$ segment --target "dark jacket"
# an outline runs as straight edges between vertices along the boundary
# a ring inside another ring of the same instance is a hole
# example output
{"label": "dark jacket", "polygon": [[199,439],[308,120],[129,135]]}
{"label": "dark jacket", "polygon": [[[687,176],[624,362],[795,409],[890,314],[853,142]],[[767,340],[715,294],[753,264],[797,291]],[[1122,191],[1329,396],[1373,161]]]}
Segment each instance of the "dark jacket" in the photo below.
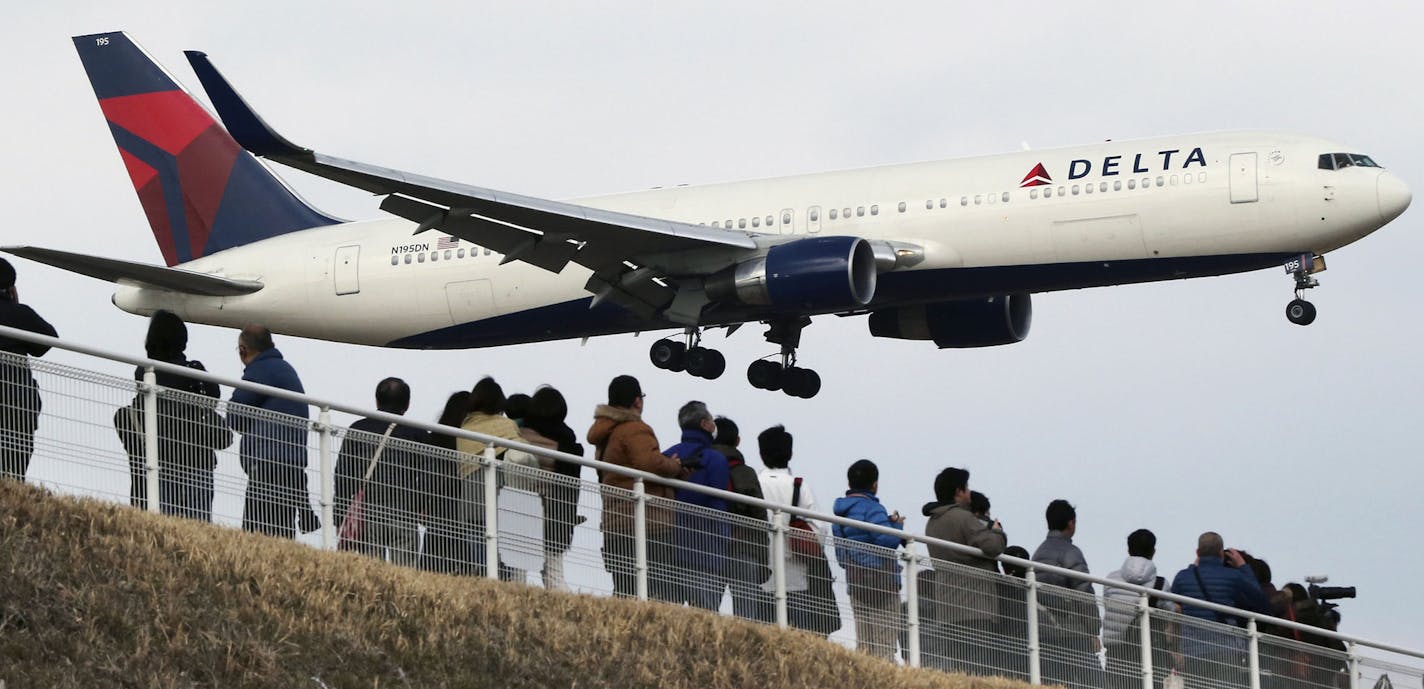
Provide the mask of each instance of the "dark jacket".
{"label": "dark jacket", "polygon": [[[732,541],[729,555],[738,561],[764,566],[768,564],[769,548],[767,520],[767,512],[765,508],[744,503],[728,501],[727,511],[745,519],[734,519],[731,534]],[[728,460],[731,489],[734,493],[762,500],[763,496],[757,471],[746,464],[743,455],[734,447],[715,443],[712,448],[724,455]],[[753,520],[762,526],[750,525],[746,520]]]}
{"label": "dark jacket", "polygon": [[[425,431],[398,424],[392,430],[366,486],[365,499],[367,507],[386,511],[399,521],[413,521],[417,514],[427,511],[428,495],[432,492],[435,482],[432,478],[432,459],[426,447],[430,442],[430,434]],[[335,493],[334,514],[337,525],[341,524],[353,498],[361,484],[376,449],[390,423],[364,417],[353,424],[342,442],[335,470]]]}
{"label": "dark jacket", "polygon": [[[216,466],[216,450],[227,448],[233,441],[232,431],[214,408],[220,392],[216,384],[175,373],[155,371],[155,380],[160,389],[157,399],[158,464],[160,469],[160,506],[163,513],[205,518],[211,506],[194,503],[211,503],[212,473]],[[144,439],[144,416],[147,404],[147,396],[141,390],[130,405],[119,409],[114,416],[115,428],[130,460],[131,478],[131,504],[141,508],[146,507],[148,497],[146,479],[146,445]],[[206,370],[201,363],[178,354],[156,360],[197,370]],[[202,499],[195,498],[192,491],[205,489],[210,494]],[[142,366],[135,369],[135,379],[142,382],[145,372]]]}
{"label": "dark jacket", "polygon": [[[725,561],[730,545],[731,523],[719,514],[727,512],[727,502],[722,498],[691,490],[677,489],[674,496],[679,503],[675,520],[675,542],[678,546],[678,562],[685,567],[700,571],[721,572],[725,570]],[[684,429],[679,443],[667,449],[663,454],[678,457],[690,472],[685,481],[727,491],[730,487],[730,474],[727,460],[722,454],[711,448],[712,436],[700,429]],[[684,508],[683,504],[696,507],[692,509]]]}
{"label": "dark jacket", "polygon": [[[232,429],[243,434],[240,446],[240,454],[245,467],[253,460],[273,461],[303,468],[307,465],[307,426],[292,419],[275,420],[270,414],[257,413],[238,407],[230,407],[227,420]],[[274,347],[262,352],[245,367],[242,380],[297,392],[305,392],[301,382],[293,367],[284,360],[279,350]],[[230,400],[233,404],[246,406],[305,419],[309,418],[307,404],[242,389],[235,389]]]}
{"label": "dark jacket", "polygon": [[[1220,557],[1200,557],[1197,564],[1179,571],[1172,581],[1172,593],[1218,604],[1266,614],[1272,614],[1271,602],[1262,591],[1249,566],[1228,567]],[[1184,625],[1182,632],[1182,653],[1189,655],[1201,655],[1226,649],[1245,649],[1244,637],[1224,633],[1197,625]],[[1238,618],[1220,614],[1205,608],[1184,604],[1182,612],[1195,618],[1244,627],[1244,622]]]}
{"label": "dark jacket", "polygon": [[[553,470],[561,479],[549,479],[547,489],[540,491],[545,509],[544,532],[545,551],[552,554],[561,554],[569,549],[578,517],[577,513],[580,488],[581,465],[563,460],[555,460]],[[560,452],[582,457],[585,452],[584,446],[578,442],[575,432],[563,421],[534,418],[525,418],[525,427],[555,442]]]}
{"label": "dark jacket", "polygon": [[[1053,594],[1050,590],[1044,593],[1044,603],[1053,615],[1050,620],[1041,620],[1048,635],[1079,634],[1097,636],[1101,629],[1101,616],[1095,600]],[[1081,550],[1062,531],[1050,530],[1044,542],[1034,551],[1031,561],[1089,574],[1089,569]],[[1071,579],[1066,576],[1051,572],[1042,572],[1037,575],[1038,583],[1079,591],[1090,596],[1095,593],[1093,585],[1085,580]]]}
{"label": "dark jacket", "polygon": [[[167,464],[212,472],[216,465],[215,451],[228,447],[233,439],[231,432],[222,418],[214,409],[221,390],[217,384],[166,371],[155,371],[155,382],[164,390],[159,392],[158,405],[159,465]],[[187,359],[181,355],[156,360],[201,371],[207,371],[201,362]],[[139,393],[134,400],[134,408],[141,421],[145,406],[145,395]],[[144,377],[144,366],[135,369],[135,380],[141,382]],[[168,390],[181,394],[167,394]]]}
{"label": "dark jacket", "polygon": [[[890,521],[888,513],[874,494],[868,491],[848,490],[846,495],[836,499],[832,510],[836,516],[895,529],[903,529],[902,524]],[[837,559],[842,568],[846,568],[852,584],[856,583],[856,570],[860,569],[893,574],[897,585],[900,568],[898,558],[875,549],[859,548],[838,541],[835,546]],[[895,536],[837,524],[833,528],[833,535],[840,539],[872,545],[894,550],[903,540]]]}
{"label": "dark jacket", "polygon": [[[5,411],[4,425],[6,429],[28,433],[33,433],[37,425],[37,418],[41,410],[40,398],[25,356],[39,357],[47,353],[50,347],[31,343],[0,336],[0,351],[18,355],[18,359],[0,356],[0,410]],[[0,298],[0,325],[11,327],[57,338],[56,330],[29,306],[4,298]]]}

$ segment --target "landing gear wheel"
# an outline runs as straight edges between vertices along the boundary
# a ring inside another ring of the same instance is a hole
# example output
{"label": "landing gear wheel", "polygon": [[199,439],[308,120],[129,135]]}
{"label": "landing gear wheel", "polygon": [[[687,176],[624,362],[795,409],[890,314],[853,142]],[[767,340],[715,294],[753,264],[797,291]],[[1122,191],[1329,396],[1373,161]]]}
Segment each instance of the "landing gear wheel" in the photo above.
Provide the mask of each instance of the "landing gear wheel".
{"label": "landing gear wheel", "polygon": [[650,347],[649,353],[650,359],[654,366],[663,369],[673,371],[680,371],[684,369],[686,353],[686,344],[668,339],[660,339]]}
{"label": "landing gear wheel", "polygon": [[699,371],[695,374],[707,380],[713,380],[718,378],[725,372],[726,366],[725,358],[719,351],[711,349],[703,349],[702,360]]}
{"label": "landing gear wheel", "polygon": [[699,346],[687,349],[683,359],[685,371],[691,375],[697,377],[701,377],[706,359],[706,354],[708,350]]}
{"label": "landing gear wheel", "polygon": [[778,363],[766,360],[758,360],[751,363],[747,370],[747,378],[749,383],[756,388],[773,391],[781,389],[783,376],[783,370]]}
{"label": "landing gear wheel", "polygon": [[1294,324],[1304,326],[1309,325],[1314,322],[1317,314],[1315,306],[1310,302],[1298,298],[1291,301],[1286,308],[1286,315],[1289,321]]}
{"label": "landing gear wheel", "polygon": [[784,378],[783,390],[787,395],[804,399],[810,399],[818,393],[821,387],[821,381],[819,376],[814,370],[796,367],[786,368],[783,374]]}

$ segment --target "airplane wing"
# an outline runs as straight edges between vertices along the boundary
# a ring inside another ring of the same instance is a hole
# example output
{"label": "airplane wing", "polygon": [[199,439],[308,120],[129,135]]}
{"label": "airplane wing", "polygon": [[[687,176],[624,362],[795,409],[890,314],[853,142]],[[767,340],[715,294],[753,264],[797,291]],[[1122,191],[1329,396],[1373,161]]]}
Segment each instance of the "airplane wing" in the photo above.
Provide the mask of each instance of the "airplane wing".
{"label": "airplane wing", "polygon": [[181,269],[29,246],[0,247],[1,251],[94,278],[117,283],[139,284],[171,291],[209,296],[235,296],[253,293],[264,288],[261,282],[228,278]]}
{"label": "airplane wing", "polygon": [[659,263],[659,257],[707,249],[731,257],[759,247],[752,234],[598,209],[452,182],[325,155],[291,143],[264,122],[208,60],[203,52],[185,51],[188,58],[230,134],[252,154],[386,197],[380,208],[418,224],[417,233],[434,228],[504,254],[506,262],[518,260],[558,273],[571,261],[595,272],[585,287],[600,300],[607,299],[648,315],[669,305],[677,291],[663,279],[678,277]]}

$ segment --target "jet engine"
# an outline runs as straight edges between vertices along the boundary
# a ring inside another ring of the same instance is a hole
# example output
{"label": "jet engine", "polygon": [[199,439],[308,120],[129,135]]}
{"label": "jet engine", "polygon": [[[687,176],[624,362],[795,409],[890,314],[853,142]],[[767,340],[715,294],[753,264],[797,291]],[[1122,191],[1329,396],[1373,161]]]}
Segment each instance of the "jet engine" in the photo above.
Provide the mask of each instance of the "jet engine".
{"label": "jet engine", "polygon": [[708,277],[705,287],[708,297],[717,301],[730,301],[747,305],[770,306],[779,312],[818,313],[857,309],[869,303],[874,296],[878,275],[875,255],[870,243],[859,237],[838,236],[801,239],[772,247],[765,256],[742,262]]}
{"label": "jet engine", "polygon": [[869,325],[872,336],[901,339],[932,340],[939,348],[968,348],[993,346],[1016,343],[1026,338],[1030,330],[1032,311],[1030,294],[1014,294],[900,307],[875,311],[870,314]]}

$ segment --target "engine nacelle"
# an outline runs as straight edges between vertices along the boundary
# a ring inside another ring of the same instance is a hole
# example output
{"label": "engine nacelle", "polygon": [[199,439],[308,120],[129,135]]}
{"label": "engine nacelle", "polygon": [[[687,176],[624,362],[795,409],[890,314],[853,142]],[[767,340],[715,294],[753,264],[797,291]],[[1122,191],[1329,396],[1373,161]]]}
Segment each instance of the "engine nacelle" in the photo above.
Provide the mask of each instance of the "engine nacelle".
{"label": "engine nacelle", "polygon": [[874,252],[870,244],[862,238],[840,236],[807,238],[772,247],[765,256],[743,262],[709,277],[705,286],[708,297],[717,301],[732,301],[743,304],[773,307],[776,311],[820,313],[861,308],[873,300],[878,274]]}
{"label": "engine nacelle", "polygon": [[968,348],[993,346],[1016,343],[1026,338],[1030,330],[1032,311],[1030,294],[1015,294],[902,307],[873,311],[868,319],[872,336],[901,339],[932,340],[939,348]]}

